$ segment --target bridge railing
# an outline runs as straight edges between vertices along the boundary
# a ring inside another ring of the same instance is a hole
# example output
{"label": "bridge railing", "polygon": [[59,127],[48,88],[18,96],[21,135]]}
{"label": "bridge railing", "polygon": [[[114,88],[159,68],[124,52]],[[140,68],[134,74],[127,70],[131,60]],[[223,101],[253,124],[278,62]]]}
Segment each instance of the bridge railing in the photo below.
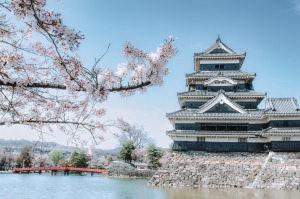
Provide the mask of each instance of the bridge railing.
{"label": "bridge railing", "polygon": [[87,172],[94,173],[105,173],[109,172],[105,169],[95,169],[85,168],[67,167],[32,167],[30,168],[16,168],[12,171],[13,173],[18,172],[38,171],[71,171]]}

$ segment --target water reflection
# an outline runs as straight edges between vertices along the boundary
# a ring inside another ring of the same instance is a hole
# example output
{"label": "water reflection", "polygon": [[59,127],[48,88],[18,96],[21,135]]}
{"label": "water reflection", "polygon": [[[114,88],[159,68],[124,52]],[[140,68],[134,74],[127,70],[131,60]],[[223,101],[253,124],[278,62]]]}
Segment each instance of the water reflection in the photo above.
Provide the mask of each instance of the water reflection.
{"label": "water reflection", "polygon": [[72,175],[68,176],[60,175],[55,176],[44,174],[0,174],[0,199],[69,199],[124,199],[122,198],[130,199],[263,199],[300,199],[300,191],[276,190],[237,189],[165,189],[146,186],[148,180],[117,179],[94,175],[95,176],[80,176]]}
{"label": "water reflection", "polygon": [[300,199],[300,191],[292,190],[269,190],[247,189],[231,189],[233,188],[225,189],[204,189],[206,188],[198,189],[188,189],[184,188],[186,189],[163,189],[168,193],[168,197],[171,199],[236,199],[291,199]]}

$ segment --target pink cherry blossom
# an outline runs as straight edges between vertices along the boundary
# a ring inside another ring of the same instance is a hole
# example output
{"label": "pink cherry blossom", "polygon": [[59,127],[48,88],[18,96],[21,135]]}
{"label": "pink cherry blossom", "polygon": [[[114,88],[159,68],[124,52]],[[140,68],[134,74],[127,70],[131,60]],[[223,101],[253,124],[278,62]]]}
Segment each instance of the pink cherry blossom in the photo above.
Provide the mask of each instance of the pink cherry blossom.
{"label": "pink cherry blossom", "polygon": [[[108,100],[109,93],[118,92],[124,97],[132,95],[137,91],[145,92],[148,86],[158,86],[162,84],[164,76],[168,75],[167,65],[169,60],[176,55],[175,39],[171,36],[157,48],[156,52],[148,53],[134,46],[129,41],[124,44],[123,53],[126,58],[125,62],[118,65],[116,71],[98,67],[97,60],[94,66],[84,66],[76,51],[85,37],[82,33],[64,25],[61,14],[45,8],[46,0],[1,0],[0,5],[1,12],[0,17],[0,125],[9,125],[20,124],[29,126],[37,131],[42,132],[46,130],[53,131],[58,130],[65,133],[74,141],[81,140],[81,133],[87,133],[96,144],[104,140],[103,133],[108,131],[114,134],[117,129],[122,131],[129,130],[132,126],[120,118],[113,121],[101,121],[106,112],[101,106],[101,102]],[[7,17],[10,12],[22,25],[15,26],[12,20],[12,16]],[[45,42],[35,39],[37,34],[45,38]],[[87,143],[84,139],[82,143]]]}

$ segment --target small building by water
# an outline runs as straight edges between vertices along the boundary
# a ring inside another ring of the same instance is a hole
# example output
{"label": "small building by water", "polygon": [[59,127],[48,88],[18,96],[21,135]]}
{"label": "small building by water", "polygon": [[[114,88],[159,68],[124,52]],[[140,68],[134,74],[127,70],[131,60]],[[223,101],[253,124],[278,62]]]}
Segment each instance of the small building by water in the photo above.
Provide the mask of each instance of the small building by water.
{"label": "small building by water", "polygon": [[142,170],[148,170],[153,168],[153,166],[147,163],[145,163],[135,162],[134,165],[137,169]]}
{"label": "small building by water", "polygon": [[190,150],[223,152],[230,151],[244,152],[281,151],[300,151],[300,109],[296,99],[292,97],[286,98],[267,98],[263,109],[258,108],[258,106],[266,96],[266,93],[255,91],[253,85],[256,74],[241,70],[247,53],[237,53],[227,46],[218,38],[214,44],[204,52],[194,54],[194,72],[186,75],[186,87],[187,91],[178,93],[178,99],[181,109],[178,111],[167,114],[167,117],[172,124],[174,129],[170,131],[167,131],[167,135],[174,141],[173,150],[185,151]]}

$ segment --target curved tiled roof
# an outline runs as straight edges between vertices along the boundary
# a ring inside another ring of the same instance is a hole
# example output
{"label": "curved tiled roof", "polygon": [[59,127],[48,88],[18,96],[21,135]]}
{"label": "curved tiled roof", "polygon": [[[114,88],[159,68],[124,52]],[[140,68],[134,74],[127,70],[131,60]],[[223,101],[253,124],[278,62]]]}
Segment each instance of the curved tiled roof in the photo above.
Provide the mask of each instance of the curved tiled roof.
{"label": "curved tiled roof", "polygon": [[204,136],[225,135],[230,136],[234,135],[236,136],[247,135],[245,136],[254,135],[266,135],[281,134],[283,133],[287,135],[288,134],[300,134],[300,127],[291,127],[289,128],[270,128],[265,130],[259,131],[211,131],[203,130],[205,131],[189,130],[175,130],[167,131],[167,135],[172,136]]}
{"label": "curved tiled roof", "polygon": [[186,74],[186,75],[187,78],[191,77],[206,78],[216,77],[220,76],[232,78],[255,78],[256,74],[254,73],[249,73],[244,71],[238,70],[232,70],[230,71],[198,71],[190,74]]}
{"label": "curved tiled roof", "polygon": [[202,58],[205,57],[235,57],[245,58],[246,54],[247,53],[237,53],[230,48],[222,42],[220,38],[218,38],[214,44],[209,48],[205,51],[200,53],[194,53],[194,56],[197,56]]}
{"label": "curved tiled roof", "polygon": [[262,133],[262,131],[205,131],[187,130],[173,130],[171,131],[167,131],[167,135],[176,136],[209,136],[222,135],[226,135],[230,136],[231,135],[235,135],[239,136],[244,135],[248,136],[251,135],[261,135]]}
{"label": "curved tiled roof", "polygon": [[212,59],[210,60],[223,59],[238,59],[239,61],[239,65],[241,66],[246,56],[246,53],[237,53],[223,43],[219,37],[214,44],[209,48],[205,51],[200,53],[194,53],[194,59],[207,60]]}
{"label": "curved tiled roof", "polygon": [[294,133],[300,134],[300,127],[284,127],[282,128],[271,128],[264,130],[264,133],[267,134],[274,134],[287,133],[296,134]]}
{"label": "curved tiled roof", "polygon": [[210,54],[202,53],[194,53],[195,58],[196,57],[207,58],[219,58],[217,57],[224,58],[244,58],[246,55],[246,53],[234,53],[236,54],[220,53]]}
{"label": "curved tiled roof", "polygon": [[201,106],[200,106],[198,111],[201,112],[205,112],[209,109],[213,107],[210,106],[213,106],[219,103],[225,103],[235,110],[236,111],[241,113],[245,113],[242,106],[241,106],[229,98],[225,95],[225,91],[221,90],[220,90],[215,98],[212,99],[207,102]]}
{"label": "curved tiled roof", "polygon": [[297,102],[295,98],[269,98],[266,100],[266,104],[265,106],[266,110],[266,114],[300,114],[300,109]]}
{"label": "curved tiled roof", "polygon": [[[232,54],[236,54],[235,52],[221,41],[221,40],[219,36],[216,40],[215,44],[214,44],[209,48],[205,51],[204,50],[203,54],[211,54],[218,53],[222,52]],[[215,51],[218,50],[220,51]]]}
{"label": "curved tiled roof", "polygon": [[[209,92],[206,90],[192,90],[194,91],[181,92],[176,95],[180,98],[189,97],[207,98],[211,98],[216,96],[218,92]],[[260,98],[264,98],[266,94],[261,92],[251,91],[244,91],[240,92],[225,92],[225,95],[231,98],[240,98],[238,97],[244,98],[248,98],[255,97],[255,98],[259,97]]]}
{"label": "curved tiled roof", "polygon": [[171,113],[167,113],[167,115],[166,115],[169,119],[174,118],[200,118],[219,119],[261,119],[263,116],[263,110],[247,110],[246,113],[209,113],[203,112],[205,113],[198,113],[199,109],[184,109]]}

